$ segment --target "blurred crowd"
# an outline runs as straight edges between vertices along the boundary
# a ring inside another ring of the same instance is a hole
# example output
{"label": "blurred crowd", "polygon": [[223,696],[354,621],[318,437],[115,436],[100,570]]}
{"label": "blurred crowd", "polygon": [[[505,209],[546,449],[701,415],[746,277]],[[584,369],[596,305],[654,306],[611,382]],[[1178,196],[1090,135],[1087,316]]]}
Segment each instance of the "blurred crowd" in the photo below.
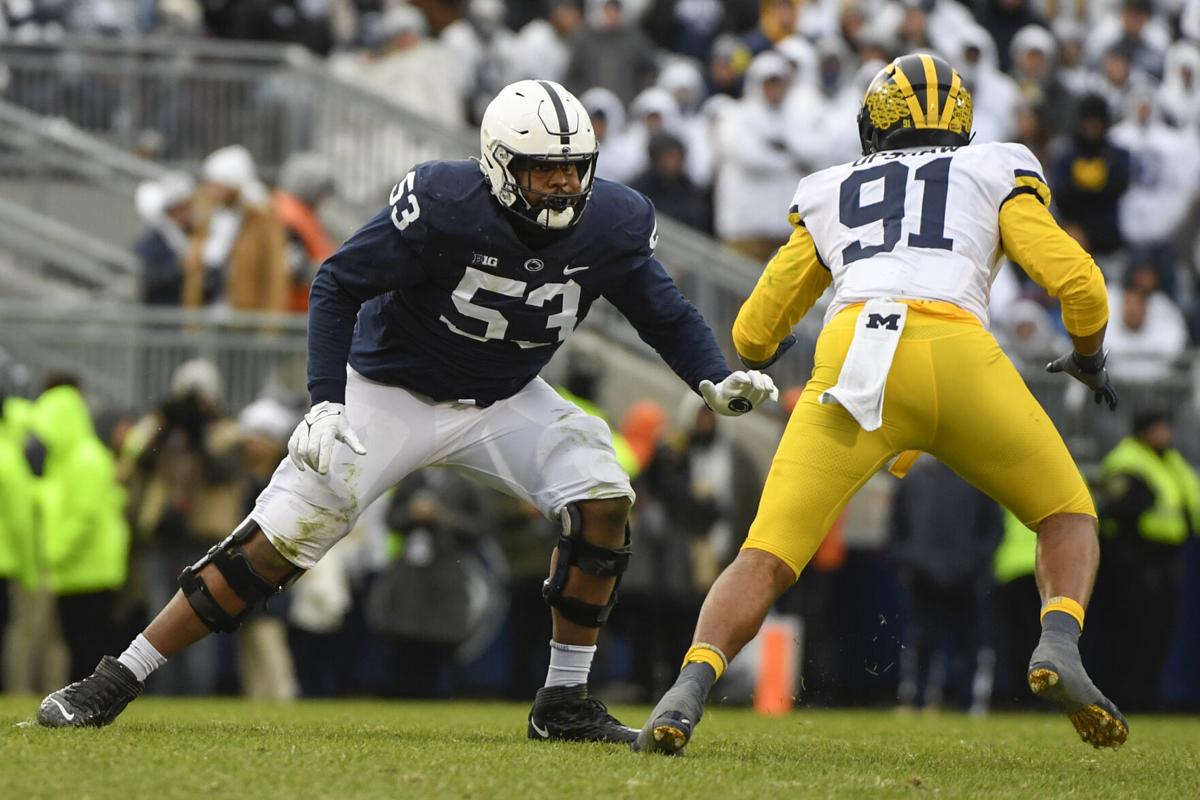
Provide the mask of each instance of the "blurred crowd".
{"label": "blurred crowd", "polygon": [[[937,51],[958,68],[973,93],[976,141],[1011,140],[1027,144],[1044,164],[1060,222],[1097,257],[1111,287],[1110,364],[1121,379],[1150,382],[1178,374],[1187,347],[1200,337],[1200,292],[1196,292],[1200,166],[1200,0],[976,0],[515,0],[91,0],[3,0],[0,40],[51,41],[70,30],[122,37],[155,33],[295,43],[325,58],[331,72],[447,125],[474,125],[499,87],[526,76],[559,80],[576,93],[591,112],[601,144],[599,175],[631,184],[651,197],[659,210],[762,261],[790,234],[785,212],[799,177],[859,155],[855,118],[866,84],[889,58],[915,49]],[[303,309],[307,276],[333,244],[319,223],[319,201],[335,187],[336,174],[316,156],[281,172],[275,193],[265,191],[251,164],[225,150],[206,161],[196,204],[187,181],[173,179],[139,199],[139,212],[152,230],[139,244],[153,301],[195,305],[221,301],[236,308]],[[1014,340],[1015,357],[1034,363],[1059,349],[1064,335],[1052,300],[1010,265],[998,277],[992,326]]]}
{"label": "blurred crowd", "polygon": [[250,151],[240,145],[229,145],[211,153],[202,163],[199,183],[186,172],[171,172],[157,180],[146,181],[139,186],[134,199],[142,228],[131,248],[143,266],[143,300],[148,304],[195,308],[216,306],[241,311],[306,312],[309,288],[319,266],[337,247],[318,214],[321,205],[333,192],[333,174],[327,160],[314,153],[295,153],[281,168],[277,187],[270,191],[260,179]]}
{"label": "blurred crowd", "polygon": [[[176,368],[167,400],[144,417],[90,411],[82,389],[69,375],[48,375],[36,396],[5,367],[7,397],[0,403],[0,619],[3,691],[33,693],[88,675],[102,654],[119,652],[176,590],[177,575],[238,525],[286,452],[286,440],[302,412],[300,398],[271,390],[234,415],[222,405],[222,375],[212,363],[197,358]],[[194,695],[225,693],[271,700],[347,696],[421,697],[498,696],[527,700],[542,682],[550,629],[540,590],[558,531],[531,504],[489,491],[448,469],[415,473],[364,513],[355,530],[289,590],[248,619],[234,636],[212,636],[169,661],[147,688],[152,693]],[[841,516],[795,588],[779,601],[778,619],[792,623],[802,663],[795,694],[801,703],[817,705],[899,704],[902,708],[986,710],[1025,705],[1024,666],[1038,633],[1033,533],[930,456],[921,457],[905,479],[877,474]],[[618,458],[635,482],[634,559],[620,586],[620,602],[604,634],[593,682],[611,699],[647,701],[668,686],[691,636],[702,596],[739,546],[756,510],[762,477],[747,444],[690,392],[671,410],[650,401],[635,402],[613,427]],[[1102,528],[1102,572],[1088,618],[1089,666],[1116,702],[1131,710],[1200,710],[1200,479],[1173,446],[1170,415],[1144,412],[1092,477]],[[586,350],[577,350],[558,390],[592,414],[604,417],[595,400],[606,378],[603,363]],[[729,702],[750,699],[757,659],[752,646],[722,685]],[[800,392],[793,388],[781,403],[780,428]]]}

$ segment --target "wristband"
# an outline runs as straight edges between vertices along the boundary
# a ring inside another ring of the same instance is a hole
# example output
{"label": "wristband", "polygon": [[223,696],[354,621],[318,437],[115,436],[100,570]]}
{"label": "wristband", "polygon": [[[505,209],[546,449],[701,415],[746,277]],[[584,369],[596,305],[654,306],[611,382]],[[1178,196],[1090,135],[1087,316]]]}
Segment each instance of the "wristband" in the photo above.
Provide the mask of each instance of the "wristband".
{"label": "wristband", "polygon": [[1091,355],[1082,355],[1076,350],[1073,354],[1073,360],[1080,370],[1087,373],[1098,373],[1104,369],[1106,361],[1106,353],[1102,349],[1096,353]]}

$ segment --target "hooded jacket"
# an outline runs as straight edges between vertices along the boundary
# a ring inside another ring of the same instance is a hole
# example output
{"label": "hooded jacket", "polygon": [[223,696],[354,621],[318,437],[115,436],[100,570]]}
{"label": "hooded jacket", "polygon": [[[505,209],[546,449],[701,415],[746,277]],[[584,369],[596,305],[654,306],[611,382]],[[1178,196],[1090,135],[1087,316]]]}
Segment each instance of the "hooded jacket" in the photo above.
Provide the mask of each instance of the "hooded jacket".
{"label": "hooded jacket", "polygon": [[50,588],[58,594],[76,594],[118,589],[126,580],[129,534],[123,511],[125,495],[116,478],[115,458],[95,433],[87,406],[78,390],[70,386],[58,386],[45,391],[34,404],[30,428],[46,447],[46,460],[39,493],[41,541]]}
{"label": "hooded jacket", "polygon": [[28,587],[36,585],[37,573],[35,550],[35,505],[37,490],[37,479],[33,476],[21,446],[24,435],[24,428],[20,420],[22,408],[29,403],[19,398],[10,398],[3,401],[3,412],[0,416],[0,579],[19,580]]}
{"label": "hooded jacket", "polygon": [[771,107],[765,98],[763,85],[769,77],[783,77],[790,81],[790,66],[781,55],[769,50],[756,57],[747,71],[744,98],[721,119],[718,129],[718,171],[716,184],[715,227],[718,237],[724,240],[771,239],[786,240],[790,233],[787,211],[797,184],[803,174],[800,168],[800,157],[791,147],[790,120],[786,112],[787,100],[778,107]]}
{"label": "hooded jacket", "polygon": [[1200,49],[1191,41],[1178,41],[1166,51],[1163,83],[1158,94],[1158,101],[1168,122],[1185,130],[1195,131],[1200,124]]}

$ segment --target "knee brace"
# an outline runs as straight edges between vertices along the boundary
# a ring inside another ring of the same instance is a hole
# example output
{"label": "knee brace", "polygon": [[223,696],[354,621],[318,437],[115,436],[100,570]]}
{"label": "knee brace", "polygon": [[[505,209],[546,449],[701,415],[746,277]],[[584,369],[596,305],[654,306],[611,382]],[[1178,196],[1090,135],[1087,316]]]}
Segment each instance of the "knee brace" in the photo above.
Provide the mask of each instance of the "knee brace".
{"label": "knee brace", "polygon": [[[297,568],[278,584],[261,577],[251,564],[242,547],[259,529],[254,520],[248,520],[231,535],[210,550],[199,561],[183,570],[178,579],[178,584],[188,602],[204,624],[213,632],[231,632],[237,629],[246,616],[271,596],[282,591],[292,584],[304,570]],[[200,571],[209,564],[214,565],[232,590],[245,604],[243,611],[235,616],[226,611],[216,600],[200,575]]]}
{"label": "knee brace", "polygon": [[[631,556],[631,533],[628,523],[625,528],[625,544],[619,549],[610,549],[593,544],[583,539],[583,517],[576,504],[570,504],[561,513],[563,528],[557,546],[558,557],[554,572],[543,584],[543,597],[549,606],[557,609],[569,621],[585,627],[599,628],[605,623],[617,601],[617,588]],[[572,565],[586,574],[599,577],[616,577],[616,582],[609,600],[605,605],[592,604],[563,594]]]}

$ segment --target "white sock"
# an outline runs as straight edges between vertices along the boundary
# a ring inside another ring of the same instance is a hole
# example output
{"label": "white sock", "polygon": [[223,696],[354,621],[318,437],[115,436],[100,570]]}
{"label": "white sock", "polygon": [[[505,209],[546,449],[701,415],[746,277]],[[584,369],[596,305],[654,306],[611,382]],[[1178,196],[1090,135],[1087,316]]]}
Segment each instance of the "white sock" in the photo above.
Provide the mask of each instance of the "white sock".
{"label": "white sock", "polygon": [[547,687],[586,684],[590,670],[592,660],[597,646],[579,646],[559,643],[552,640],[550,644],[550,663],[545,685]]}
{"label": "white sock", "polygon": [[127,649],[118,657],[118,661],[131,671],[138,680],[144,682],[149,675],[168,661],[143,635],[139,634],[131,643]]}

